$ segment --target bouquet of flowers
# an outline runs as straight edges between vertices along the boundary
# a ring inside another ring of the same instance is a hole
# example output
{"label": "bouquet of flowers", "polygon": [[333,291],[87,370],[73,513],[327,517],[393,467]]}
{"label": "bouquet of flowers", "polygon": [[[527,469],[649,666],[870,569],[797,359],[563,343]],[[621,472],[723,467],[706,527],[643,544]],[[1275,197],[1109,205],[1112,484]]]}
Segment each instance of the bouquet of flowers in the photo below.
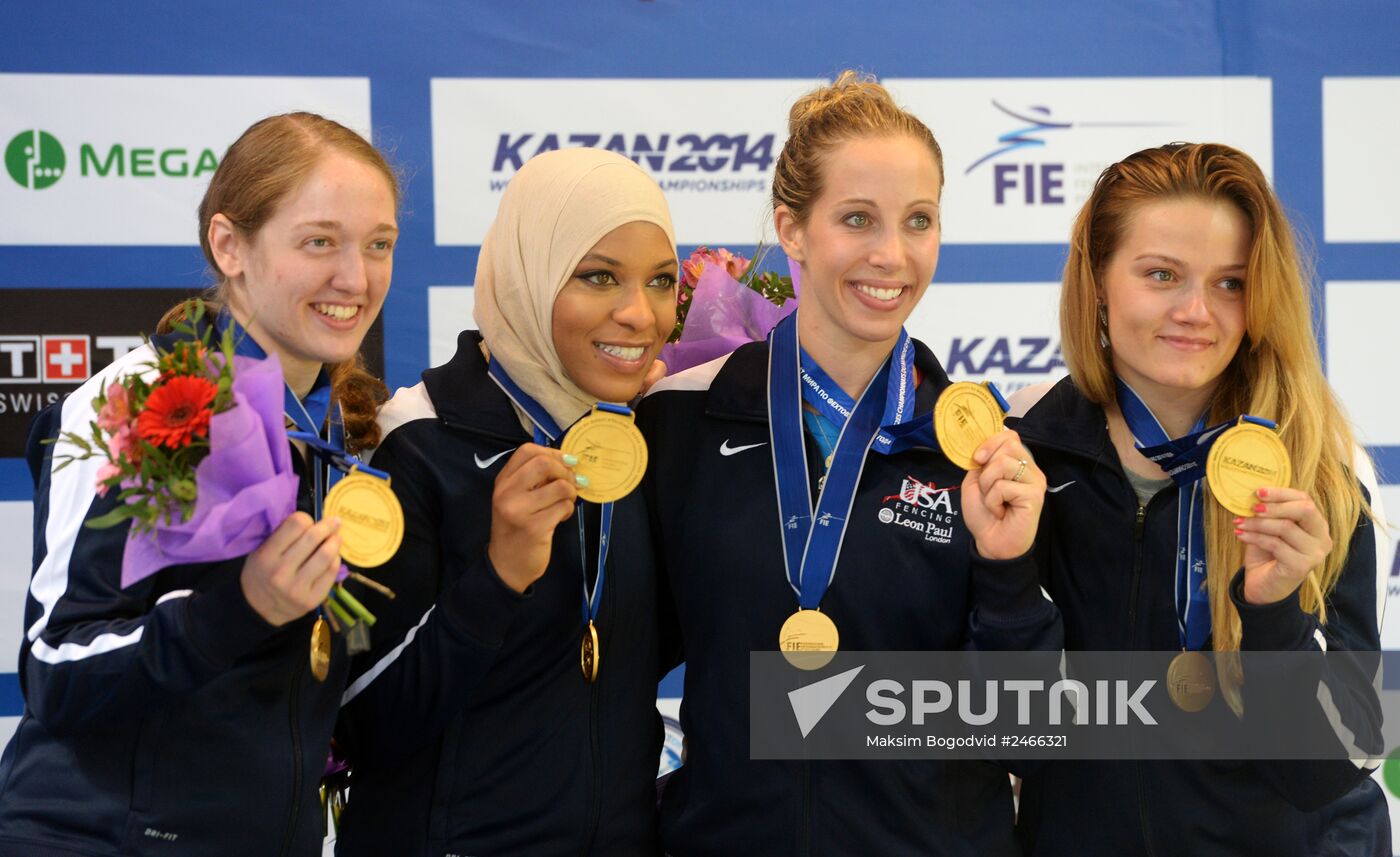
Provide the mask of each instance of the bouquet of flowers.
{"label": "bouquet of flowers", "polygon": [[719,357],[748,342],[762,340],[780,320],[795,310],[800,289],[798,269],[789,263],[790,277],[784,277],[772,271],[759,271],[766,249],[760,244],[752,261],[721,247],[715,251],[701,245],[682,265],[682,280],[678,288],[677,322],[667,345],[663,347],[660,357],[672,374]]}
{"label": "bouquet of flowers", "polygon": [[[170,565],[228,560],[253,552],[296,508],[298,477],[293,468],[283,409],[284,380],[277,356],[262,360],[236,355],[232,325],[213,342],[202,302],[194,301],[186,306],[186,320],[174,324],[174,332],[184,335],[167,351],[159,351],[140,371],[109,382],[92,403],[97,415],[87,435],[65,431],[58,440],[77,450],[58,457],[58,471],[77,461],[101,457],[95,488],[100,497],[116,490],[119,505],[87,523],[88,528],[109,528],[130,520],[131,528],[123,553],[121,585],[127,587]],[[353,597],[340,599],[368,625],[374,618]],[[332,593],[338,597],[344,588],[338,585]],[[340,579],[350,575],[343,566]]]}

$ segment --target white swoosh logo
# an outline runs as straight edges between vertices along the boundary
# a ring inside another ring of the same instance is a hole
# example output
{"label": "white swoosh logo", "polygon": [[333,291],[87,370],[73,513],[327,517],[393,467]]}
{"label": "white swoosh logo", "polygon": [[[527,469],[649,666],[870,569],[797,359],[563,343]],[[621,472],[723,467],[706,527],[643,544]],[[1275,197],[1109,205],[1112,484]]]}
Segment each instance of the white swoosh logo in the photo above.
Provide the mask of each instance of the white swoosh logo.
{"label": "white swoosh logo", "polygon": [[719,451],[722,456],[731,456],[738,453],[766,445],[766,442],[763,442],[735,447],[730,446],[727,438],[722,444]]}
{"label": "white swoosh logo", "polygon": [[483,460],[479,454],[474,454],[475,462],[478,468],[482,469],[486,469],[493,465],[496,461],[514,451],[513,447],[488,458]]}
{"label": "white swoosh logo", "polygon": [[1047,493],[1058,493],[1076,483],[1074,479],[1061,485],[1047,488]]}

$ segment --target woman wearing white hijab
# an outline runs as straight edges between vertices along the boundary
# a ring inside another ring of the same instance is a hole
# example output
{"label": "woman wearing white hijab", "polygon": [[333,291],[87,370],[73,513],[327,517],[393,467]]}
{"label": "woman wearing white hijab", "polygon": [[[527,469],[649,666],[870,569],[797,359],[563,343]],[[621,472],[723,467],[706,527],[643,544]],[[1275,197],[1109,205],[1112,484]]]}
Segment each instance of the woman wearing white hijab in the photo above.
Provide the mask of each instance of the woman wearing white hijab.
{"label": "woman wearing white hijab", "polygon": [[[657,597],[647,513],[640,491],[601,508],[577,497],[588,482],[573,471],[577,460],[555,448],[560,433],[600,404],[633,400],[674,323],[677,264],[670,216],[659,186],[629,159],[597,149],[572,149],[544,154],[528,162],[510,182],[482,248],[475,285],[476,331],[463,331],[451,362],[424,372],[422,384],[399,391],[379,415],[385,438],[372,463],[388,471],[407,518],[404,542],[396,558],[375,572],[399,597],[379,613],[371,651],[357,660],[342,705],[342,735],[355,767],[337,848],[339,855],[542,854],[657,854],[653,785],[663,733],[654,704],[658,667]],[[596,632],[596,660],[582,664],[581,640]]]}

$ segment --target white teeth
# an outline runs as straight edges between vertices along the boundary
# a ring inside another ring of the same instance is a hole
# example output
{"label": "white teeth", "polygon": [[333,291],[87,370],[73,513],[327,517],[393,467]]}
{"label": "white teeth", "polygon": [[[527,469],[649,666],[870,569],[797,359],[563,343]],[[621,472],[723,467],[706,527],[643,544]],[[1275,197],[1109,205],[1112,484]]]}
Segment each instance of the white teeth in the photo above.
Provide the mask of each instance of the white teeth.
{"label": "white teeth", "polygon": [[319,303],[312,306],[318,312],[331,318],[338,320],[347,320],[354,317],[359,311],[359,307],[351,305],[338,305]]}
{"label": "white teeth", "polygon": [[624,360],[631,361],[640,360],[646,349],[640,346],[634,347],[628,347],[613,345],[602,343],[595,343],[595,346],[604,352]]}
{"label": "white teeth", "polygon": [[902,290],[901,288],[878,288],[864,284],[856,284],[856,288],[863,293],[882,301],[891,301],[898,297]]}

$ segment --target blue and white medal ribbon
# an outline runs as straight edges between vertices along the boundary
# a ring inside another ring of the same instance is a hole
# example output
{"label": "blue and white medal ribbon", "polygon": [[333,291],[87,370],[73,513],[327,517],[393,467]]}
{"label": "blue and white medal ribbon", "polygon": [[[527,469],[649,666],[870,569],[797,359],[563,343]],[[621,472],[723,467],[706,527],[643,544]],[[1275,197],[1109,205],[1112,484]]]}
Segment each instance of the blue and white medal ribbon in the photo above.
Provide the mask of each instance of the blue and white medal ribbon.
{"label": "blue and white medal ribbon", "polygon": [[[601,652],[595,623],[601,606],[607,554],[609,546],[614,503],[602,503],[600,507],[600,535],[596,573],[593,585],[590,590],[586,573],[587,555],[584,515],[577,509],[582,577],[582,617],[586,627],[581,647],[581,668],[586,679],[591,682],[597,678]],[[534,443],[544,446],[552,446],[560,440],[564,434],[558,424],[543,407],[513,381],[494,355],[489,361],[488,374],[514,403],[525,413],[532,423]],[[630,408],[599,402],[600,409],[630,414]]]}
{"label": "blue and white medal ribbon", "polygon": [[[931,420],[912,419],[915,399],[914,347],[912,338],[902,329],[891,355],[889,367],[890,376],[885,391],[884,411],[880,419],[880,426],[871,449],[880,454],[891,455],[915,446],[938,447]],[[799,348],[802,398],[833,426],[840,427],[848,420],[856,403],[805,350]]]}
{"label": "blue and white medal ribbon", "polygon": [[[1206,415],[1202,414],[1188,434],[1173,440],[1137,393],[1123,379],[1117,379],[1118,404],[1128,428],[1142,454],[1167,472],[1178,487],[1178,528],[1176,573],[1174,591],[1180,641],[1184,650],[1196,651],[1204,648],[1211,634],[1211,614],[1207,584],[1204,491],[1201,481],[1206,475],[1205,463],[1213,443],[1237,421],[1231,420],[1206,429]],[[1272,428],[1276,425],[1268,419],[1245,415],[1245,421]]]}
{"label": "blue and white medal ribbon", "polygon": [[[850,417],[844,420],[827,477],[813,510],[802,423],[801,362],[798,344],[796,313],[780,322],[770,335],[768,386],[769,426],[787,577],[801,608],[785,626],[779,642],[784,651],[802,651],[803,640],[789,640],[788,628],[799,615],[816,612],[832,579],[866,456],[876,437],[890,374],[890,360],[885,362],[850,411]],[[834,652],[835,640],[826,651]]]}

